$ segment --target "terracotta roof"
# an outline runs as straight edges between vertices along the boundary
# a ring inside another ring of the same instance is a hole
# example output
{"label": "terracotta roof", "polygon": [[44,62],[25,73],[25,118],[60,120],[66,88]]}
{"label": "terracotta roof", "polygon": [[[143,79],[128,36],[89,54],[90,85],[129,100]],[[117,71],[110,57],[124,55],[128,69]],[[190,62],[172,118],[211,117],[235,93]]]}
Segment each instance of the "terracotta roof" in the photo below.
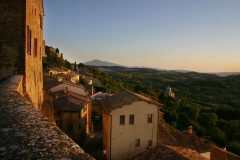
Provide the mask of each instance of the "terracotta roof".
{"label": "terracotta roof", "polygon": [[44,80],[44,85],[43,83],[44,87],[45,91],[46,90],[53,87],[57,86],[61,84],[61,82],[59,82],[54,79],[47,77],[45,77]]}
{"label": "terracotta roof", "polygon": [[160,144],[152,149],[145,151],[134,157],[130,160],[153,160],[157,159],[164,160],[181,160],[185,159],[192,160],[207,160],[206,158],[200,155],[201,154],[199,153],[210,152],[210,147],[199,138],[193,134],[184,133],[172,128],[169,128],[163,123],[159,125],[159,127],[158,140]]}
{"label": "terracotta roof", "polygon": [[165,124],[160,124],[159,127],[159,131],[158,140],[161,144],[168,145],[172,146],[181,147],[187,148],[195,150],[199,153],[209,152],[211,149],[208,143],[204,142],[201,138],[198,137],[194,134],[189,134],[186,132],[182,132],[173,128],[172,128],[169,130]]}
{"label": "terracotta roof", "polygon": [[129,160],[187,160],[187,158],[173,151],[167,147],[163,145],[159,145],[151,149],[149,149],[141,153],[130,158]]}
{"label": "terracotta roof", "polygon": [[114,110],[114,109],[122,107],[122,106],[130,104],[137,101],[146,101],[146,102],[154,104],[160,107],[161,105],[161,104],[144,96],[128,91],[123,91],[109,97],[107,97],[101,101],[101,104],[104,110],[107,112]]}
{"label": "terracotta roof", "polygon": [[202,156],[196,151],[189,148],[182,147],[170,146],[166,146],[169,148],[179,154],[187,158],[187,159],[194,160],[208,160],[208,159]]}
{"label": "terracotta roof", "polygon": [[149,149],[137,155],[133,156],[130,160],[208,160],[208,159],[202,156],[196,151],[188,148],[182,147],[171,146],[167,146],[159,144],[159,145],[151,149]]}
{"label": "terracotta roof", "polygon": [[63,97],[58,99],[54,102],[54,106],[59,110],[62,111],[77,112],[81,111],[84,107],[86,104],[85,105],[82,101],[75,98],[69,97]]}

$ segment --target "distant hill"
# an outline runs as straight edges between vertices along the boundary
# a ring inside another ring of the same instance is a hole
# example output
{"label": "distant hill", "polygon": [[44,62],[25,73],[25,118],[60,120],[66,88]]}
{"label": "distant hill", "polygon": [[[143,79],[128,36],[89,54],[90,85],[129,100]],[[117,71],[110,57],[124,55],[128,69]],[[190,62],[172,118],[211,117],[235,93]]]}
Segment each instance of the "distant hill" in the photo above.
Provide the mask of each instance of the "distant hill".
{"label": "distant hill", "polygon": [[94,66],[120,66],[122,65],[115,64],[110,62],[98,60],[96,59],[94,60],[92,60],[84,63],[85,65]]}
{"label": "distant hill", "polygon": [[[160,71],[169,72],[173,72],[186,73],[193,72],[195,71],[185,70],[170,70],[154,68],[145,67],[129,66],[124,66],[122,65],[109,62],[95,59],[84,63],[85,65],[94,66],[101,70],[111,72],[139,72],[150,73],[154,73]],[[225,77],[233,75],[240,75],[240,72],[217,72],[213,73],[202,73],[205,74],[211,74],[216,75],[221,77]]]}
{"label": "distant hill", "polygon": [[240,75],[240,72],[222,72],[218,73],[212,73],[221,77],[224,77],[232,75]]}
{"label": "distant hill", "polygon": [[131,67],[133,68],[128,67],[118,66],[93,66],[96,68],[103,71],[112,72],[132,72],[143,73],[141,72],[146,73],[155,73],[159,72],[159,71],[155,69],[145,68]]}

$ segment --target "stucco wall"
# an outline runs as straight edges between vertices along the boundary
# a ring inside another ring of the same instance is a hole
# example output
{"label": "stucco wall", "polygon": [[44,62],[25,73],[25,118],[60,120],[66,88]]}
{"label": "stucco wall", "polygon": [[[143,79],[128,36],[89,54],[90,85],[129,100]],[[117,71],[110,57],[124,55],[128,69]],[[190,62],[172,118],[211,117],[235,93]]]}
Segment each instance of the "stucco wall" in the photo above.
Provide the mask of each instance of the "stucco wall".
{"label": "stucco wall", "polygon": [[[64,133],[70,134],[70,136],[76,140],[78,140],[80,137],[80,112],[61,112],[61,128],[66,132]],[[72,130],[68,130],[68,125],[72,125]]]}
{"label": "stucco wall", "polygon": [[[143,101],[139,101],[133,103],[114,110],[110,113],[112,116],[112,121],[111,144],[111,159],[114,160],[122,160],[128,158],[133,155],[143,151],[147,148],[149,139],[150,140],[152,140],[153,147],[157,145],[157,137],[158,115],[158,107],[152,104]],[[120,115],[125,115],[125,125],[120,125],[119,121],[120,117]],[[148,113],[153,115],[153,119],[152,123],[147,123],[147,117]],[[129,117],[130,113],[134,115],[134,124],[129,124]],[[139,138],[140,140],[140,146],[135,147],[135,140]]]}
{"label": "stucco wall", "polygon": [[110,145],[111,129],[110,131],[111,125],[110,127],[111,123],[111,116],[106,113],[103,113],[103,147],[105,159],[110,160]]}

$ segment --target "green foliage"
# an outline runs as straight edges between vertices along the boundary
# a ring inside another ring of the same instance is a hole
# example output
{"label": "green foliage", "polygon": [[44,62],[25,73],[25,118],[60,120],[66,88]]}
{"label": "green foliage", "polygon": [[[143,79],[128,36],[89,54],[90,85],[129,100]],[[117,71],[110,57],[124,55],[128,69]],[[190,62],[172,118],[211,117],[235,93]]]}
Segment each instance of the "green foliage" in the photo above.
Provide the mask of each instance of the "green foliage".
{"label": "green foliage", "polygon": [[216,126],[218,119],[217,115],[215,114],[217,113],[201,113],[200,116],[199,120],[200,124],[204,126],[209,129],[215,126]]}
{"label": "green foliage", "polygon": [[238,141],[236,142],[232,142],[228,147],[229,150],[239,155],[240,155],[240,142]]}
{"label": "green foliage", "polygon": [[194,121],[198,119],[200,110],[198,107],[189,105],[186,105],[181,107],[181,111],[187,114],[191,120],[195,120]]}
{"label": "green foliage", "polygon": [[218,128],[217,127],[213,127],[209,129],[208,133],[210,134],[212,139],[216,142],[218,142],[219,145],[224,146],[226,145],[226,139],[227,141],[226,136],[225,132],[224,132]]}
{"label": "green foliage", "polygon": [[[192,125],[198,136],[207,136],[216,143],[221,146],[224,146],[230,143],[232,148],[237,154],[236,149],[239,145],[231,142],[240,142],[240,101],[239,97],[240,93],[240,76],[219,77],[214,75],[197,73],[193,72],[187,73],[170,72],[139,69],[129,69],[118,67],[107,68],[107,71],[100,70],[91,67],[87,67],[94,77],[95,78],[100,80],[102,84],[101,85],[109,92],[115,92],[121,90],[126,89],[145,95],[161,102],[165,106],[161,109],[164,113],[164,119],[172,126],[184,131],[190,125]],[[166,87],[170,85],[177,98],[175,99],[169,98],[164,95]]]}
{"label": "green foliage", "polygon": [[64,61],[60,56],[60,59],[57,55],[57,52],[55,53],[46,52],[47,57],[43,57],[42,61],[43,63],[43,68],[52,67],[64,67],[70,69],[71,69],[71,65],[70,62],[65,59]]}

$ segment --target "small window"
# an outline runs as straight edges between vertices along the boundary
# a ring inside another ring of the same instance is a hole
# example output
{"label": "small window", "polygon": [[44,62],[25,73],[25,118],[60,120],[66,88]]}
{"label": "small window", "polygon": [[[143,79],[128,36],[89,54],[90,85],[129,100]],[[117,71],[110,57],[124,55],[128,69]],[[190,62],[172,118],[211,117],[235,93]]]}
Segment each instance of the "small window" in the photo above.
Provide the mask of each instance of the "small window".
{"label": "small window", "polygon": [[147,119],[147,123],[152,123],[152,114],[148,114]]}
{"label": "small window", "polygon": [[28,25],[27,25],[27,53],[31,55],[31,38],[32,36],[31,37],[32,31],[30,30],[30,26]]}
{"label": "small window", "polygon": [[120,125],[124,125],[125,123],[125,115],[120,115]]}
{"label": "small window", "polygon": [[152,145],[152,140],[148,140],[148,146],[151,147]]}
{"label": "small window", "polygon": [[37,52],[38,48],[37,49],[38,45],[37,38],[35,38],[34,41],[34,55],[35,59],[37,56]]}
{"label": "small window", "polygon": [[40,54],[39,58],[41,59],[42,55],[42,48],[40,46]]}
{"label": "small window", "polygon": [[129,118],[129,124],[134,124],[134,115],[130,115]]}
{"label": "small window", "polygon": [[135,147],[141,146],[140,145],[140,139],[136,139],[135,142]]}
{"label": "small window", "polygon": [[34,70],[34,80],[35,86],[37,86],[36,79],[36,72]]}
{"label": "small window", "polygon": [[40,20],[40,28],[43,29],[43,19],[41,15],[39,16]]}

